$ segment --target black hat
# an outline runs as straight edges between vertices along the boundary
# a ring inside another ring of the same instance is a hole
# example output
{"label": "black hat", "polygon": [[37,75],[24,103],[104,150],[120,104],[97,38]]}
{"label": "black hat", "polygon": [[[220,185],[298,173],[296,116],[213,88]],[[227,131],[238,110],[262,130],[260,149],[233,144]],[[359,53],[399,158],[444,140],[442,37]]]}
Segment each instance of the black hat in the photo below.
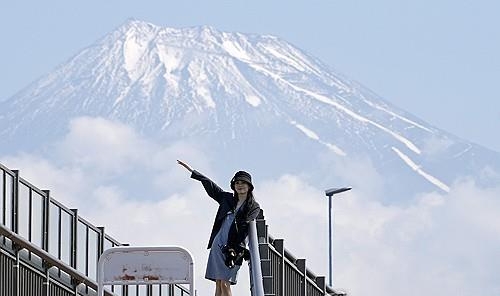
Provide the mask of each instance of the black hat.
{"label": "black hat", "polygon": [[230,183],[231,189],[235,189],[234,185],[237,180],[243,181],[247,183],[248,183],[250,188],[249,191],[251,191],[254,189],[253,185],[251,181],[251,175],[247,172],[243,171],[239,171],[237,172],[236,172]]}

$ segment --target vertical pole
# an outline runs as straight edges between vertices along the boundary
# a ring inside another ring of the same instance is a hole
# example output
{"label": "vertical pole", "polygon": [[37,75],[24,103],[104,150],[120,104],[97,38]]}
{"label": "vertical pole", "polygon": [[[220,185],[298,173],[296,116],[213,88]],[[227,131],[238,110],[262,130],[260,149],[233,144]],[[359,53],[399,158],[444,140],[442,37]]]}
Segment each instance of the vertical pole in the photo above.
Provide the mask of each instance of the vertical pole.
{"label": "vertical pole", "polygon": [[195,290],[195,271],[194,261],[191,261],[190,268],[191,280],[192,280],[189,286],[190,286],[190,293],[189,295],[197,296],[197,290]]}
{"label": "vertical pole", "polygon": [[256,221],[252,220],[249,224],[250,224],[249,235],[250,262],[249,263],[250,270],[251,294],[253,296],[264,296],[263,280],[259,250],[259,246],[257,232]]}
{"label": "vertical pole", "polygon": [[6,215],[7,215],[6,210],[7,206],[6,191],[6,174],[4,170],[0,170],[1,174],[0,176],[1,180],[2,187],[0,189],[0,203],[2,204],[2,208],[0,209],[1,213],[1,217],[0,224],[7,226]]}
{"label": "vertical pole", "polygon": [[20,288],[20,254],[21,247],[14,245],[15,257],[16,255],[15,263],[13,266],[13,272],[14,270],[13,277],[13,283],[14,281],[13,290],[13,295],[11,296],[19,296],[21,295]]}
{"label": "vertical pole", "polygon": [[[78,271],[77,264],[78,241],[78,209],[71,209],[72,213],[73,213],[72,217],[71,226],[72,227],[71,234],[71,251],[70,255],[71,267]],[[81,272],[84,273],[86,276],[85,272]]]}
{"label": "vertical pole", "polygon": [[307,276],[306,263],[306,259],[297,259],[296,261],[296,265],[301,274],[301,278],[300,291],[299,295],[302,296],[306,296],[307,294]]}
{"label": "vertical pole", "polygon": [[45,277],[43,283],[42,282],[43,288],[42,295],[45,296],[49,296],[50,294],[50,270],[51,266],[45,262],[43,264],[45,271]]}
{"label": "vertical pole", "polygon": [[104,252],[105,242],[105,228],[103,227],[96,227],[98,228],[100,232],[99,235],[98,248],[97,253],[98,251],[98,257]]}
{"label": "vertical pole", "polygon": [[12,202],[12,206],[11,229],[17,234],[19,234],[18,228],[18,224],[19,202],[19,170],[12,170],[14,173],[13,187]]}
{"label": "vertical pole", "polygon": [[[103,283],[104,273],[103,264],[104,266],[103,260],[104,260],[100,255],[97,268],[97,296],[102,296],[103,294],[104,285]],[[121,295],[123,296],[124,295],[123,290],[123,285],[122,287],[122,291]],[[171,295],[170,292],[169,295]]]}
{"label": "vertical pole", "polygon": [[328,196],[329,200],[329,286],[332,287],[332,195],[330,195]]}
{"label": "vertical pole", "polygon": [[277,296],[288,296],[284,294],[285,292],[285,281],[284,277],[285,260],[284,239],[275,239],[273,243],[276,250],[279,254],[279,266],[278,275],[277,273],[278,279]]}
{"label": "vertical pole", "polygon": [[[17,234],[19,233],[18,229],[19,197],[19,170],[13,170],[14,174],[13,187],[12,205],[12,209],[11,226],[13,231]],[[12,241],[15,252],[16,257],[15,261],[15,265],[13,266],[14,270],[14,290],[13,296],[20,296],[20,253],[21,247],[16,245]]]}
{"label": "vertical pole", "polygon": [[49,252],[49,230],[50,214],[49,216],[50,208],[50,190],[42,190],[45,194],[44,202],[43,207],[43,225],[42,229],[43,233],[42,240],[42,249],[46,251],[47,252]]}

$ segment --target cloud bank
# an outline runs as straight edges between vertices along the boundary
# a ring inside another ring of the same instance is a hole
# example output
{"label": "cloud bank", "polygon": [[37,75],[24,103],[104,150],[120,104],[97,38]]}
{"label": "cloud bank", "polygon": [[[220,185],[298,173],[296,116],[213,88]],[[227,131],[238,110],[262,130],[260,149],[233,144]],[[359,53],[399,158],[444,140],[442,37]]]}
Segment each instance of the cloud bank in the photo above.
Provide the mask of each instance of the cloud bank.
{"label": "cloud bank", "polygon": [[[361,159],[356,162],[340,163],[336,166],[347,180],[352,180],[354,189],[334,198],[333,269],[334,286],[345,290],[351,295],[466,295],[477,293],[484,295],[500,295],[500,283],[497,270],[500,263],[500,187],[479,188],[471,177],[458,180],[451,186],[448,194],[432,192],[420,194],[404,205],[381,202],[384,180],[368,161]],[[176,159],[183,159],[228,190],[229,178],[234,173],[217,166],[217,160],[206,159],[197,143],[181,142],[171,143],[166,147],[142,137],[132,129],[122,124],[99,118],[82,117],[72,121],[67,136],[54,144],[51,155],[35,155],[21,154],[2,157],[0,162],[10,168],[20,169],[21,176],[41,188],[51,190],[53,197],[67,206],[79,208],[79,214],[96,225],[105,226],[108,233],[119,241],[136,245],[182,245],[194,254],[196,264],[197,288],[200,294],[207,295],[213,293],[213,284],[203,278],[208,253],[206,246],[217,204],[206,195],[200,183],[189,178],[189,173],[176,164]],[[255,180],[255,193],[264,211],[271,235],[285,239],[285,247],[298,258],[306,258],[306,264],[315,274],[328,276],[328,203],[323,191],[308,183],[306,178],[285,172],[270,179],[259,179],[259,172],[252,172]],[[248,273],[244,265],[234,294],[248,293]],[[486,168],[485,174],[498,174]]]}

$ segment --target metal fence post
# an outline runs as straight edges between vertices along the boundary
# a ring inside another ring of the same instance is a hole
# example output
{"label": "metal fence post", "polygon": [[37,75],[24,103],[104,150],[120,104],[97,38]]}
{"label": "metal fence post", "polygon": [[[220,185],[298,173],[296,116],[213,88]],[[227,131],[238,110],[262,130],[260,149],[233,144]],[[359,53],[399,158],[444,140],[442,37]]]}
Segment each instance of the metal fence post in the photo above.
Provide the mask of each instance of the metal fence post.
{"label": "metal fence post", "polygon": [[324,296],[325,294],[326,296],[326,277],[324,276],[319,276],[315,278],[315,281],[317,285],[321,290]]}
{"label": "metal fence post", "polygon": [[99,231],[99,237],[97,255],[98,255],[97,258],[104,252],[105,244],[105,227],[97,227],[97,228]]}
{"label": "metal fence post", "polygon": [[15,263],[13,266],[13,283],[14,281],[13,290],[13,295],[11,296],[20,296],[20,253],[21,247],[17,245],[13,245],[13,246],[15,253]]}
{"label": "metal fence post", "polygon": [[297,259],[296,261],[296,265],[298,269],[303,275],[301,279],[301,288],[300,295],[302,296],[306,296],[307,294],[307,276],[306,263],[306,259]]}
{"label": "metal fence post", "polygon": [[283,294],[285,290],[284,284],[285,286],[284,279],[285,258],[285,256],[284,239],[275,239],[273,243],[276,249],[280,256],[279,260],[279,269],[278,276],[279,290],[278,296],[287,296]]}
{"label": "metal fence post", "polygon": [[71,235],[71,252],[70,257],[71,267],[72,267],[76,270],[78,270],[77,265],[77,249],[78,221],[78,209],[72,209],[71,208],[72,214],[73,212],[71,230],[72,228]]}
{"label": "metal fence post", "polygon": [[19,170],[12,170],[12,172],[14,172],[13,188],[12,201],[12,210],[11,223],[12,229],[15,233],[19,233],[18,230],[18,215],[19,211],[18,206],[19,200],[18,202],[19,196]]}
{"label": "metal fence post", "polygon": [[51,265],[46,262],[44,262],[43,265],[45,272],[45,276],[44,280],[42,284],[43,286],[42,295],[45,296],[49,296],[50,294],[50,271]]}
{"label": "metal fence post", "polygon": [[[18,207],[19,191],[19,170],[12,170],[14,173],[12,201],[12,209],[11,224],[13,232],[18,233],[18,215],[19,211]],[[13,265],[14,273],[13,275],[14,279],[13,296],[20,296],[20,253],[21,247],[16,245],[13,242],[13,247],[15,251],[15,258],[16,256],[14,267]]]}
{"label": "metal fence post", "polygon": [[49,224],[50,218],[49,214],[50,210],[50,190],[43,190],[41,191],[45,193],[45,199],[44,201],[42,213],[43,217],[43,224],[42,229],[43,233],[42,238],[42,249],[48,252],[49,250]]}

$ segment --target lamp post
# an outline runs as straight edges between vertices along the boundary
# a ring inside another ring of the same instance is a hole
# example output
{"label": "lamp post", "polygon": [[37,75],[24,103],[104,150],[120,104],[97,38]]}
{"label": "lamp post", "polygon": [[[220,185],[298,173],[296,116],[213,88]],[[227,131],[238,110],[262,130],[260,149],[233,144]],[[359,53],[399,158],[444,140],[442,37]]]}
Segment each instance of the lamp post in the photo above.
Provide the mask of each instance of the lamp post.
{"label": "lamp post", "polygon": [[328,196],[329,202],[329,286],[332,287],[332,196],[335,194],[341,193],[353,189],[350,187],[343,187],[341,188],[333,188],[325,190],[325,195]]}

